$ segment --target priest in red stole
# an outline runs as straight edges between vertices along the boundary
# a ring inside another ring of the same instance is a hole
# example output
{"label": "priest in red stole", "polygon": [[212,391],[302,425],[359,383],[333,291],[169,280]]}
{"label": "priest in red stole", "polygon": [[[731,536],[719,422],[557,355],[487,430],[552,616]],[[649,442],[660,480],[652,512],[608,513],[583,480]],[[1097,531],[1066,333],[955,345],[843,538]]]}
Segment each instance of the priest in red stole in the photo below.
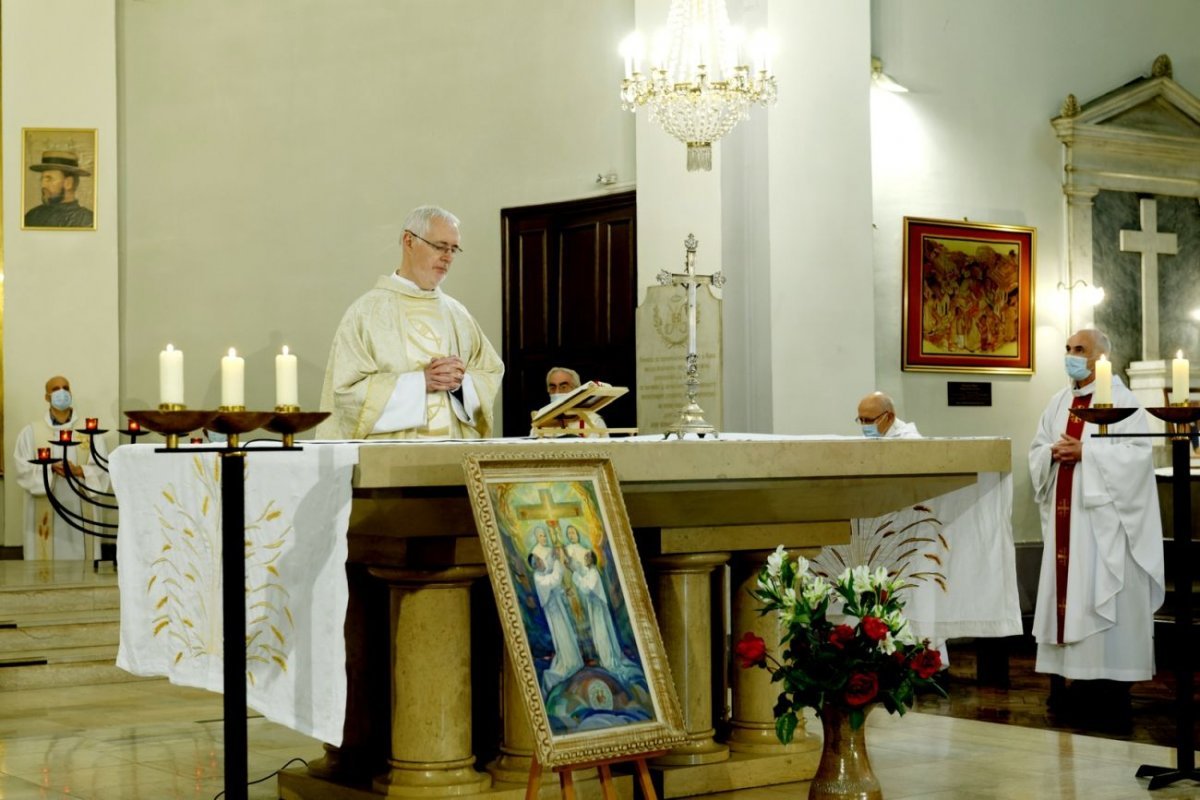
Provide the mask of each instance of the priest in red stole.
{"label": "priest in red stole", "polygon": [[[1096,360],[1110,351],[1109,337],[1095,329],[1083,329],[1067,339],[1065,367],[1071,384],[1053,396],[1041,418],[1029,452],[1030,474],[1041,513],[1044,547],[1033,629],[1038,644],[1036,670],[1061,677],[1054,681],[1060,693],[1051,703],[1063,702],[1064,678],[1074,681],[1067,695],[1076,711],[1087,718],[1076,722],[1123,727],[1129,723],[1129,683],[1154,677],[1153,614],[1165,598],[1162,532],[1150,438],[1094,438],[1099,429],[1071,413],[1072,408],[1091,407],[1096,389]],[[1108,433],[1146,433],[1147,413],[1140,408],[1125,420],[1108,426]],[[1138,407],[1138,401],[1118,377],[1111,378],[1112,406]]]}

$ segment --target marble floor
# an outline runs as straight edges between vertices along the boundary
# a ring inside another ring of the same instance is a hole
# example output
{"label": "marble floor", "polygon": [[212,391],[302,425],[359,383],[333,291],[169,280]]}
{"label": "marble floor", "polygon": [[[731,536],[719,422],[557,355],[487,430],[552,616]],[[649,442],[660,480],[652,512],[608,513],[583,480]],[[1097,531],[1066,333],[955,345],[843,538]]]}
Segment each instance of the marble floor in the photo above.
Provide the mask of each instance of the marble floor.
{"label": "marble floor", "polygon": [[[222,790],[221,697],[150,680],[142,683],[47,689],[0,694],[0,799],[163,800],[167,798],[213,798]],[[1131,798],[1200,798],[1200,785],[1186,781],[1151,793],[1134,773],[1139,764],[1173,765],[1174,751],[1161,746],[913,712],[900,719],[878,709],[868,720],[868,748],[887,799],[920,798],[927,800],[995,799],[1124,800]],[[252,779],[269,775],[295,758],[314,759],[321,755],[320,743],[259,718],[249,719],[249,771]],[[805,783],[727,793],[729,800],[780,800],[806,796]],[[276,798],[274,778],[251,787],[250,798]]]}
{"label": "marble floor", "polygon": [[[1200,784],[1184,781],[1151,793],[1134,773],[1140,764],[1174,765],[1174,751],[1152,734],[1165,724],[1152,721],[1121,740],[1045,728],[1043,676],[1021,676],[1029,670],[1019,654],[1014,660],[1014,691],[972,689],[972,662],[965,654],[950,661],[961,679],[951,683],[952,703],[931,702],[899,719],[877,708],[868,721],[867,739],[872,761],[888,800],[1050,799],[1125,800],[1132,798],[1200,798]],[[223,789],[222,704],[220,695],[154,681],[0,692],[0,800],[166,800],[170,798],[214,799]],[[311,760],[322,756],[321,743],[253,715],[248,721],[250,778],[267,778],[250,788],[249,797],[261,800],[277,797],[274,772],[297,759]],[[31,584],[103,585],[114,580],[104,565],[98,573],[76,567],[51,569],[0,561],[0,589]],[[793,800],[807,795],[806,783],[726,793],[728,800]],[[1154,720],[1170,703],[1171,693],[1163,686],[1159,705],[1145,705],[1142,716]],[[985,714],[996,722],[963,717]]]}

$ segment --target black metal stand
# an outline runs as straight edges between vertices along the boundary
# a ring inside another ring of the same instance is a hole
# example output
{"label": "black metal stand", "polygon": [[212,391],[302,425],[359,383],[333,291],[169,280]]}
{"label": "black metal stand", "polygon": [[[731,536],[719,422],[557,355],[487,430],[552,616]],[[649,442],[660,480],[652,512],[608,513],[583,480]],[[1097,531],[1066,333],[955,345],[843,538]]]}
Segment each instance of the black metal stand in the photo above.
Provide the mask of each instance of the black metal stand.
{"label": "black metal stand", "polygon": [[1182,780],[1200,781],[1200,772],[1196,771],[1194,734],[1195,714],[1193,693],[1192,638],[1192,565],[1190,559],[1191,530],[1190,443],[1186,437],[1173,437],[1172,442],[1173,548],[1177,562],[1174,592],[1176,612],[1175,627],[1178,639],[1175,649],[1176,703],[1177,708],[1176,767],[1141,765],[1136,772],[1136,777],[1150,777],[1148,789],[1155,790]]}
{"label": "black metal stand", "polygon": [[223,654],[224,767],[225,795],[228,800],[246,800],[248,796],[248,745],[246,711],[247,699],[245,638],[246,634],[244,473],[246,460],[244,450],[229,449],[221,452],[222,552]]}

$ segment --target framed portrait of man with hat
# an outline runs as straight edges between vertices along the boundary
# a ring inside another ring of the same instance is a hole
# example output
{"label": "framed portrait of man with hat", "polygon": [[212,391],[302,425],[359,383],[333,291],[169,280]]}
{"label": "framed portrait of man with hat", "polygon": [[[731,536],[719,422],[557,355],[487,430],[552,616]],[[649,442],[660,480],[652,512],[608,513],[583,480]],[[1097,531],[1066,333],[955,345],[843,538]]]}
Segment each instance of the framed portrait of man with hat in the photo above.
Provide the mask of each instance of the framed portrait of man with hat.
{"label": "framed portrait of man with hat", "polygon": [[45,129],[23,128],[23,215],[22,228],[28,230],[96,230],[96,169],[97,129]]}

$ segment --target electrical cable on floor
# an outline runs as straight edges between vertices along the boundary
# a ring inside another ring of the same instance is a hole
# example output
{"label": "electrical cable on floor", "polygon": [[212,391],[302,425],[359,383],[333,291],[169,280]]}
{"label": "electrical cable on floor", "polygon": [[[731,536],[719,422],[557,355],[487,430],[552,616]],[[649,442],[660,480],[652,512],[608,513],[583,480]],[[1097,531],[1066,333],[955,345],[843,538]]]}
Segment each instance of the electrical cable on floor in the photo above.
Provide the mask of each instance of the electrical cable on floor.
{"label": "electrical cable on floor", "polygon": [[[307,767],[309,763],[299,756],[291,759],[275,771],[261,778],[247,782],[247,786],[251,786],[268,780],[278,775],[281,771],[298,762]],[[225,794],[225,790],[222,790],[214,796],[213,800],[219,800]]]}

